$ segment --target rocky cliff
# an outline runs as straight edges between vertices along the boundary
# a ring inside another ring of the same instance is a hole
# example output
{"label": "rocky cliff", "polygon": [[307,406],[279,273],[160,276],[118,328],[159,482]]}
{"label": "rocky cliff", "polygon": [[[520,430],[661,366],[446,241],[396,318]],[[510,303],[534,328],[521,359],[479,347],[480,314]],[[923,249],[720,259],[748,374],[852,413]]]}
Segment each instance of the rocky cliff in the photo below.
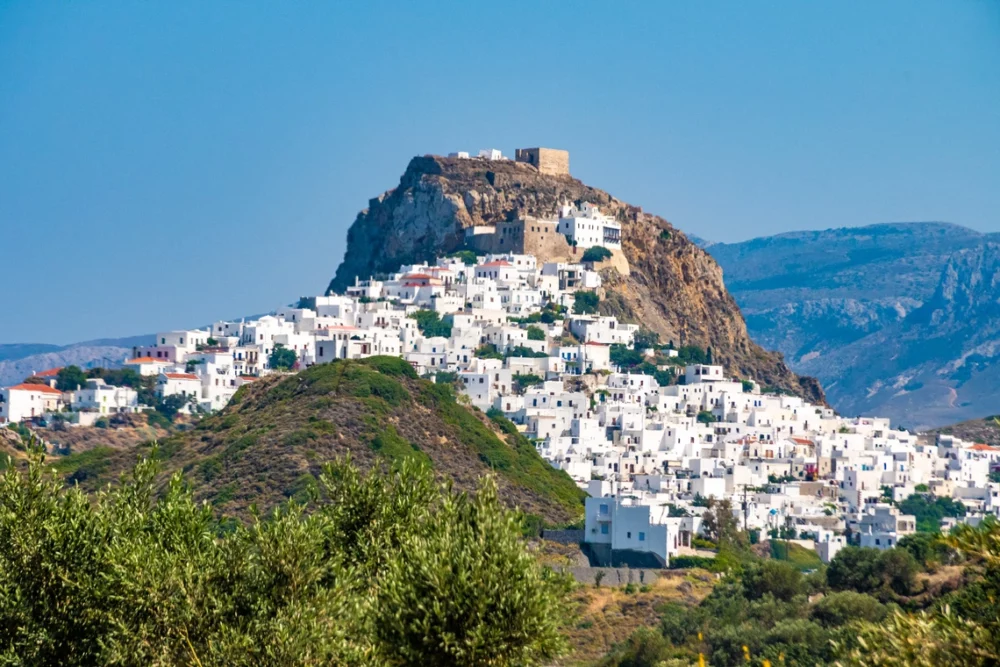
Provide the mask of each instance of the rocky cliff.
{"label": "rocky cliff", "polygon": [[792,374],[778,354],[763,350],[750,339],[738,306],[725,288],[721,269],[711,257],[667,221],[566,175],[545,175],[528,164],[425,156],[412,159],[397,187],[370,201],[349,229],[346,255],[329,287],[340,292],[356,278],[394,270],[403,263],[433,260],[437,255],[462,248],[465,228],[526,216],[552,217],[560,203],[590,201],[623,223],[623,250],[632,270],[627,277],[612,270],[606,274],[602,311],[645,325],[678,344],[712,348],[714,359],[738,377],[752,377],[767,386],[787,389],[816,402],[826,400],[817,380]]}

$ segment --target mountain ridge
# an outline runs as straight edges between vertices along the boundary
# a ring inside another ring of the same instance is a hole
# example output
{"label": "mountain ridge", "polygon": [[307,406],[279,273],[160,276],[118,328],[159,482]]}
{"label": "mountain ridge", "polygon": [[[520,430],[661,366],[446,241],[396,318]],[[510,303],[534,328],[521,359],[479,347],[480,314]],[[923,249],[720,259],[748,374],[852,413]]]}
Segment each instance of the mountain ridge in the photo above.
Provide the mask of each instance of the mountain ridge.
{"label": "mountain ridge", "polygon": [[726,281],[745,314],[749,330],[756,339],[783,352],[793,370],[819,376],[834,407],[846,414],[884,415],[907,426],[929,428],[995,413],[1000,391],[989,386],[1000,379],[996,366],[995,332],[998,264],[994,258],[1000,234],[983,233],[951,223],[926,222],[922,223],[894,223],[790,233],[733,244],[716,244],[708,248],[724,268]]}

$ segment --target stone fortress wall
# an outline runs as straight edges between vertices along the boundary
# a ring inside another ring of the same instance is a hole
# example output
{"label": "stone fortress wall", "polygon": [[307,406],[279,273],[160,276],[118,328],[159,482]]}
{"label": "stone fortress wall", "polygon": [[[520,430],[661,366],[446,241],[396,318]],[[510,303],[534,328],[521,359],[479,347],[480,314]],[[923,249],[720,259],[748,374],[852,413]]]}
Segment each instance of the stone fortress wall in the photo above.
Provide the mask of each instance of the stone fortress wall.
{"label": "stone fortress wall", "polygon": [[480,252],[497,254],[504,253],[531,254],[545,261],[571,260],[583,250],[575,252],[564,235],[556,231],[558,224],[557,220],[544,220],[532,217],[522,219],[497,223],[493,233],[476,234],[467,238],[469,245]]}

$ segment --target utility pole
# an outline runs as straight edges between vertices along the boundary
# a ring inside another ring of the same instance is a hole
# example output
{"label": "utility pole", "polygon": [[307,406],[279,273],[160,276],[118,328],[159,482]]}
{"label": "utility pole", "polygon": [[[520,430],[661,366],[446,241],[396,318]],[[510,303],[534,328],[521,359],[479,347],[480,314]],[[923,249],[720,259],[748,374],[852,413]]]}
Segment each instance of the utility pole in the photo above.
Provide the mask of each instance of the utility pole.
{"label": "utility pole", "polygon": [[742,484],[743,488],[742,507],[744,518],[744,531],[748,533],[749,532],[748,525],[749,507],[747,499],[747,490],[748,484]]}

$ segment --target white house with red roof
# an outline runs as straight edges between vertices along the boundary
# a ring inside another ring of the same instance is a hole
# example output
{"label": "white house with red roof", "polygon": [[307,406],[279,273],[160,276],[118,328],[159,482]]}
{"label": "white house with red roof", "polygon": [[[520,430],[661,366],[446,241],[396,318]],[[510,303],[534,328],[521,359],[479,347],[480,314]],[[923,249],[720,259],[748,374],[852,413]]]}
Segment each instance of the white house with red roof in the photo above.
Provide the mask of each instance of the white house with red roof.
{"label": "white house with red roof", "polygon": [[488,279],[501,283],[517,282],[520,277],[520,273],[517,267],[513,264],[506,260],[494,260],[475,266],[475,278]]}
{"label": "white house with red roof", "polygon": [[54,388],[57,382],[59,373],[64,367],[58,367],[37,372],[33,372],[31,377],[33,381],[42,380],[47,385]]}
{"label": "white house with red roof", "polygon": [[63,392],[44,384],[24,383],[0,390],[0,423],[15,423],[40,417],[46,413],[59,410],[64,400]]}
{"label": "white house with red roof", "polygon": [[178,395],[191,398],[195,402],[200,402],[201,396],[202,382],[198,375],[192,373],[164,372],[159,375],[157,382],[157,393],[164,398],[171,396]]}

